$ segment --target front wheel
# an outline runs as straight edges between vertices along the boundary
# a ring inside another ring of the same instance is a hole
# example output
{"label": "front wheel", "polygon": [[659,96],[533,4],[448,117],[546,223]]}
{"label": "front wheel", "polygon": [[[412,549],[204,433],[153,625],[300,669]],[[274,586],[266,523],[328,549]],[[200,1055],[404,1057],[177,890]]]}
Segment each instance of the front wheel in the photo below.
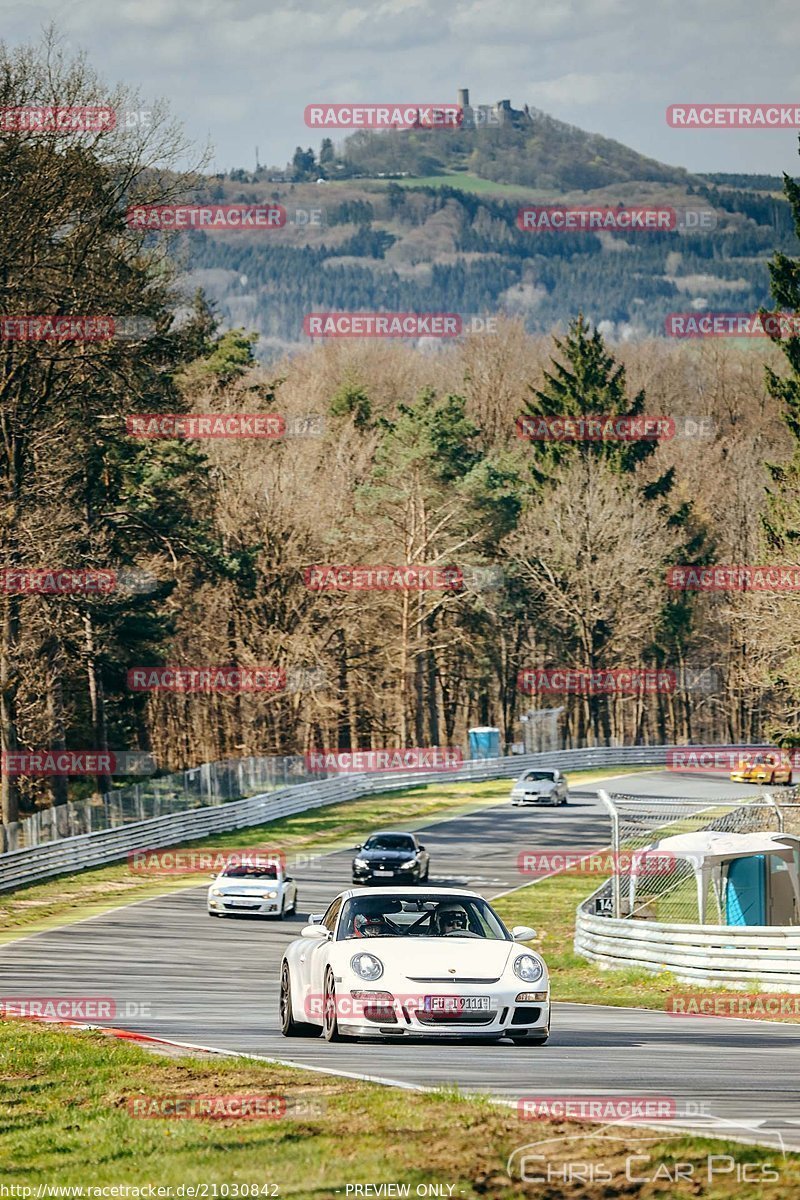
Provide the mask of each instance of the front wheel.
{"label": "front wheel", "polygon": [[319,1036],[320,1028],[309,1023],[299,1022],[294,1019],[292,1014],[291,981],[288,963],[284,962],[282,967],[280,987],[280,1013],[281,1031],[284,1037]]}
{"label": "front wheel", "polygon": [[327,970],[325,978],[323,1010],[323,1020],[322,1035],[327,1042],[332,1043],[343,1041],[343,1036],[339,1030],[336,1008],[336,995],[332,971]]}

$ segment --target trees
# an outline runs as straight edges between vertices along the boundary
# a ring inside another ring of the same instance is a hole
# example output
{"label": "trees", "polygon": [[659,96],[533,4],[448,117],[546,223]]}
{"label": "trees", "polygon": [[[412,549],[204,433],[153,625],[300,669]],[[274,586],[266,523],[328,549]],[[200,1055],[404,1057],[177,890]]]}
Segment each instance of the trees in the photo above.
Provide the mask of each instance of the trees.
{"label": "trees", "polygon": [[[767,507],[763,519],[764,542],[772,561],[796,566],[800,561],[800,337],[795,328],[786,337],[775,331],[771,336],[785,358],[786,370],[781,374],[769,364],[765,369],[768,393],[778,402],[782,416],[791,438],[791,456],[787,461],[767,464],[771,483],[767,490]],[[758,609],[762,619],[761,628],[771,650],[769,680],[780,696],[780,711],[773,723],[773,729],[784,743],[799,745],[798,722],[800,715],[800,660],[796,651],[800,632],[800,603],[797,595],[788,594],[759,600]],[[800,259],[778,252],[770,265],[771,291],[777,310],[800,316]],[[788,175],[784,175],[784,189],[791,208],[795,232],[800,238],[800,187]]]}
{"label": "trees", "polygon": [[[645,467],[657,452],[658,441],[604,427],[603,433],[563,440],[531,440],[532,487],[522,528],[510,542],[511,552],[532,592],[530,600],[539,619],[532,652],[540,654],[558,645],[561,660],[579,669],[633,667],[649,662],[674,668],[690,617],[687,597],[669,598],[662,583],[668,561],[692,561],[702,545],[689,503],[669,506],[676,473],[670,468],[660,472]],[[544,375],[544,386],[531,387],[525,413],[535,434],[555,417],[624,419],[630,424],[645,413],[646,395],[642,387],[629,397],[625,367],[609,352],[601,335],[579,314],[564,339],[554,339],[560,357]],[[612,729],[611,706],[605,696],[586,697],[580,727],[608,740]],[[641,734],[642,702],[634,727]],[[652,542],[639,541],[640,525]],[[647,617],[644,626],[637,618],[637,612]]]}
{"label": "trees", "polygon": [[[555,346],[562,358],[553,360],[552,370],[545,373],[545,385],[541,388],[532,387],[524,410],[535,422],[537,418],[602,416],[609,418],[636,418],[645,413],[645,394],[642,388],[630,399],[628,395],[625,365],[617,362],[607,348],[601,333],[579,314],[563,339],[554,338]],[[602,460],[618,473],[630,473],[652,456],[658,445],[654,439],[620,440],[611,436],[565,443],[544,440],[534,444],[535,454],[532,459],[532,471],[537,482],[545,481],[549,467],[576,456],[589,460]]]}
{"label": "trees", "polygon": [[315,174],[316,161],[314,152],[311,147],[304,151],[299,145],[295,151],[292,160],[292,178],[296,181],[303,181],[313,177]]}
{"label": "trees", "polygon": [[[663,580],[681,539],[653,504],[644,504],[633,479],[614,473],[606,463],[592,464],[586,457],[580,457],[558,467],[547,488],[528,504],[518,530],[508,539],[507,547],[534,599],[536,641],[530,649],[563,665],[589,671],[616,667],[635,668],[646,663],[652,643],[657,639],[663,608]],[[590,695],[571,702],[578,710],[577,737],[609,741],[613,733],[611,709],[621,707],[601,695]],[[624,702],[632,710],[638,701],[632,697]]]}
{"label": "trees", "polygon": [[[161,247],[124,223],[125,206],[138,201],[167,203],[186,186],[186,175],[155,173],[151,163],[183,155],[186,147],[166,116],[157,109],[148,129],[13,130],[0,140],[0,193],[7,216],[0,230],[0,292],[4,316],[59,315],[104,321],[103,336],[48,339],[4,336],[0,358],[0,482],[4,499],[0,532],[0,552],[5,568],[68,567],[74,570],[127,567],[144,554],[159,554],[170,537],[163,524],[152,523],[156,508],[134,483],[147,484],[140,470],[143,458],[158,459],[158,450],[130,447],[124,434],[126,412],[180,410],[181,402],[172,379],[191,352],[192,334],[172,330],[173,276]],[[0,742],[3,750],[86,734],[84,742],[107,749],[109,734],[104,682],[107,649],[115,638],[130,639],[143,600],[118,589],[109,597],[23,596],[10,589],[3,592],[0,640]],[[80,58],[68,59],[48,34],[40,48],[11,52],[0,46],[0,95],[6,107],[80,105],[121,110],[136,100],[120,90],[109,94]],[[17,777],[2,772],[2,816],[6,825],[17,820],[21,792]],[[41,647],[48,667],[41,679],[29,666]],[[54,796],[64,799],[64,785],[54,785]],[[130,334],[124,332],[127,318],[137,319]],[[157,586],[148,603],[164,598]]]}

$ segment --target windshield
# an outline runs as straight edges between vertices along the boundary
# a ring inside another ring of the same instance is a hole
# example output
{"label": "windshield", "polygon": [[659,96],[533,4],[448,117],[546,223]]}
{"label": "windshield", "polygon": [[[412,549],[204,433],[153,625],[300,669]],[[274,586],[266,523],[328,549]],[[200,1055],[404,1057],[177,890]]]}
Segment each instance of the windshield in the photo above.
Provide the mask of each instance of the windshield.
{"label": "windshield", "polygon": [[447,937],[479,938],[489,940],[513,940],[498,917],[484,900],[475,897],[452,895],[429,897],[408,894],[404,896],[369,897],[363,896],[353,897],[344,904],[336,940],[345,940],[376,937],[436,938]]}
{"label": "windshield", "polygon": [[223,878],[271,879],[274,880],[278,878],[278,870],[275,865],[265,864],[267,865],[255,866],[239,865],[224,868],[222,874]]}
{"label": "windshield", "polygon": [[542,781],[553,782],[555,777],[554,772],[540,771],[531,771],[524,777],[526,781]]}
{"label": "windshield", "polygon": [[364,845],[364,850],[400,850],[414,852],[415,848],[413,840],[407,836],[390,834],[383,834],[370,837]]}

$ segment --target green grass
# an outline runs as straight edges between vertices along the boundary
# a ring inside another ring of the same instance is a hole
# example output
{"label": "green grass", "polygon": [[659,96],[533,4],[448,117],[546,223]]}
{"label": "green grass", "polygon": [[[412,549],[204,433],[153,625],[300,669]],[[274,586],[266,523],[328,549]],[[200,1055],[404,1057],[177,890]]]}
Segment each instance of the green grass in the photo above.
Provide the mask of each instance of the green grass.
{"label": "green grass", "polygon": [[[319,808],[257,826],[184,844],[194,850],[207,848],[280,847],[287,856],[297,852],[308,854],[350,847],[371,829],[389,826],[410,830],[439,818],[447,819],[483,806],[507,801],[512,781],[498,780],[482,783],[429,784],[399,792],[389,792]],[[63,877],[0,894],[0,945],[27,934],[50,929],[124,905],[206,882],[208,874],[142,878],[124,862]],[[586,782],[620,774],[620,767],[596,771],[571,772],[570,781]]]}
{"label": "green grass", "polygon": [[420,187],[453,187],[465,192],[489,195],[496,195],[531,199],[534,195],[541,198],[545,195],[553,196],[557,193],[552,189],[531,188],[526,186],[501,183],[482,178],[468,172],[455,172],[429,176],[385,181],[409,188]]}
{"label": "green grass", "polygon": [[[569,1159],[585,1162],[604,1160],[619,1185],[612,1191],[577,1182],[568,1188],[571,1200],[594,1200],[602,1195],[623,1194],[630,1200],[702,1196],[712,1200],[777,1200],[800,1189],[800,1156],[781,1158],[777,1151],[687,1136],[638,1145],[636,1130],[623,1130],[625,1141],[609,1148],[600,1142],[601,1127],[584,1122],[521,1121],[513,1109],[466,1098],[452,1088],[421,1094],[244,1059],[158,1056],[94,1032],[70,1032],[29,1022],[0,1019],[0,1159],[2,1184],[35,1189],[40,1185],[99,1187],[156,1185],[165,1188],[199,1184],[233,1185],[278,1185],[263,1192],[301,1200],[326,1200],[345,1196],[348,1185],[385,1182],[409,1184],[412,1197],[420,1184],[449,1185],[456,1200],[504,1200],[509,1197],[565,1195],[559,1186],[542,1191],[507,1177],[506,1162],[514,1149],[536,1140],[563,1135],[548,1156],[557,1170]],[[286,1098],[287,1116],[264,1120],[139,1118],[130,1111],[135,1099],[151,1108],[164,1098],[208,1096],[252,1095]],[[653,1162],[692,1164],[699,1184],[677,1184],[667,1193],[662,1185],[626,1182],[625,1155],[647,1152]],[[750,1165],[751,1176],[770,1163],[780,1173],[776,1182],[738,1183],[734,1173],[720,1175],[714,1187],[704,1186],[708,1154],[727,1154]],[[533,1063],[540,1051],[509,1049],[509,1054],[529,1053]]]}

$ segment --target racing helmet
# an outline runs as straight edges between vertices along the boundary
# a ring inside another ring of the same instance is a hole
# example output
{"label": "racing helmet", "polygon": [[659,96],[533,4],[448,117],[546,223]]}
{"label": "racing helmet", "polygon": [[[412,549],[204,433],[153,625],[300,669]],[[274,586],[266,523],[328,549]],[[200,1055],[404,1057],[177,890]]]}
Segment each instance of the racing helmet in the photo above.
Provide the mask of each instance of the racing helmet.
{"label": "racing helmet", "polygon": [[353,924],[353,932],[355,937],[368,937],[385,936],[391,932],[390,928],[380,913],[373,912],[355,914]]}
{"label": "racing helmet", "polygon": [[457,903],[446,903],[440,905],[437,910],[435,919],[438,932],[443,935],[458,931],[466,931],[468,927],[468,919],[466,911],[462,905]]}

